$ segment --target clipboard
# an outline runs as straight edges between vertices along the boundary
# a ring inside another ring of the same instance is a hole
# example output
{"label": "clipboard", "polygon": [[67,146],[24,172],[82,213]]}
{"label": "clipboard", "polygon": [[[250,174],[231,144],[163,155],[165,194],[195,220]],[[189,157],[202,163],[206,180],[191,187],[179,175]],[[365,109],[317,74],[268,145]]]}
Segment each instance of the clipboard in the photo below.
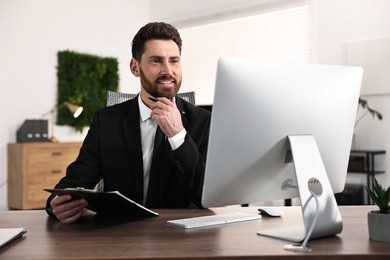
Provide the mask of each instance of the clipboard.
{"label": "clipboard", "polygon": [[46,191],[51,193],[55,195],[71,195],[74,199],[83,198],[88,202],[88,206],[86,208],[97,213],[108,214],[130,214],[135,217],[139,216],[146,217],[158,216],[158,213],[151,210],[143,206],[128,198],[122,194],[118,191],[100,192],[92,190],[81,188],[77,188],[55,189],[43,189]]}

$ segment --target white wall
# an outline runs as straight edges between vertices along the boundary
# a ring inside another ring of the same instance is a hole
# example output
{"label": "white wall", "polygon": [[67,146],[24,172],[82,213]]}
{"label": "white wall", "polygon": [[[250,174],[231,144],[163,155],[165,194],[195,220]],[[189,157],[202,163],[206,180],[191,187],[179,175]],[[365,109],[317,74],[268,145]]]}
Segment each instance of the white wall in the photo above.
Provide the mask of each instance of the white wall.
{"label": "white wall", "polygon": [[[352,42],[375,39],[385,37],[390,37],[390,1],[386,0],[313,0],[314,38],[314,61],[320,63],[335,64],[339,64],[343,65],[347,64],[347,44]],[[384,117],[382,121],[376,120],[367,115],[363,120],[355,129],[357,149],[384,149],[388,153],[384,156],[379,156],[376,165],[379,170],[385,170],[386,174],[377,175],[378,180],[383,182],[386,186],[390,185],[390,134],[390,94],[379,94],[375,95],[365,96],[371,106],[381,112]],[[355,183],[365,183],[365,176],[355,174],[348,176],[348,182]],[[390,74],[390,68],[382,68],[385,75]],[[390,81],[387,92],[390,93]]]}
{"label": "white wall", "polygon": [[[120,90],[131,92],[139,90],[139,84],[129,71],[128,66],[131,55],[131,41],[134,35],[140,27],[149,21],[149,1],[138,0],[0,0],[0,84],[2,92],[0,99],[1,108],[0,113],[0,184],[7,180],[7,143],[16,142],[15,132],[25,119],[31,119],[40,118],[56,104],[56,53],[60,50],[70,50],[97,55],[115,57],[119,60]],[[70,127],[56,127],[55,132],[60,141],[82,141],[87,130],[83,134],[75,133]],[[0,189],[0,209],[6,208],[7,202],[7,185],[2,185]]]}
{"label": "white wall", "polygon": [[250,14],[259,10],[259,9],[264,10],[264,8],[286,3],[293,4],[303,0],[244,0],[246,1],[238,0],[193,0],[150,0],[150,14],[151,20],[168,22],[173,24],[179,28],[182,26],[194,23],[201,23],[219,20],[223,20],[226,16],[233,17],[237,15],[242,16],[242,13]]}

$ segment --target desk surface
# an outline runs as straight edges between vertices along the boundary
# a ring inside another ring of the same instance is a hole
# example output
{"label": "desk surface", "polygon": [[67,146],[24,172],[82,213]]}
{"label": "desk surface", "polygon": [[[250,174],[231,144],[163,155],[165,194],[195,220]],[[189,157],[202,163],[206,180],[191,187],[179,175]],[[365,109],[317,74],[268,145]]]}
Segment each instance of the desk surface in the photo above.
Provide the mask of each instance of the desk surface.
{"label": "desk surface", "polygon": [[[217,208],[210,210],[156,210],[161,216],[144,219],[132,220],[106,218],[90,215],[84,216],[79,222],[69,225],[64,225],[51,218],[43,210],[31,211],[0,211],[0,227],[23,227],[28,231],[24,237],[13,242],[0,250],[0,259],[155,259],[211,258],[230,259],[240,258],[251,259],[264,259],[280,257],[315,259],[381,259],[390,258],[390,243],[371,241],[368,236],[367,225],[367,212],[376,207],[370,206],[341,206],[340,210],[343,218],[344,228],[343,232],[337,236],[309,241],[308,245],[312,248],[312,253],[297,253],[285,251],[281,248],[289,242],[259,236],[255,233],[259,230],[300,223],[300,209],[296,207],[287,207],[282,218],[263,218],[262,220],[239,223],[189,230],[178,229],[167,225],[165,221],[172,219],[206,215],[231,211],[237,211],[236,207]],[[248,212],[258,212],[253,207],[239,209]]]}

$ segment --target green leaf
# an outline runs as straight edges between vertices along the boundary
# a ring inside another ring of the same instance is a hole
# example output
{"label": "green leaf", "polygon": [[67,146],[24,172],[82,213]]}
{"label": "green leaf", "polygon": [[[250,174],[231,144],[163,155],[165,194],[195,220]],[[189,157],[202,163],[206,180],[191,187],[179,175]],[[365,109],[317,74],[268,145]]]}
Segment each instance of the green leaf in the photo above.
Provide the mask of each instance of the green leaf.
{"label": "green leaf", "polygon": [[372,109],[368,104],[368,103],[364,98],[363,100],[360,96],[359,98],[359,103],[362,108],[367,109],[370,114],[375,118],[376,117],[380,120],[384,119],[383,118],[382,114],[376,110]]}
{"label": "green leaf", "polygon": [[365,186],[365,188],[368,194],[372,200],[379,208],[380,213],[388,214],[389,213],[390,197],[390,187],[386,188],[388,189],[383,188],[381,184],[379,184],[375,177],[374,180],[372,190],[369,187]]}

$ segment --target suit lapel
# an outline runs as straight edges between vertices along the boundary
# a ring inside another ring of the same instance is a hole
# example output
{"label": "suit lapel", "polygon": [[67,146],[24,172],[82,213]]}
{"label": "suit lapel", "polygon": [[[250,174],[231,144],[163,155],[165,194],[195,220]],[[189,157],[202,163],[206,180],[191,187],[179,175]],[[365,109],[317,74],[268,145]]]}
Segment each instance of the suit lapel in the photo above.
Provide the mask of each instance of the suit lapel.
{"label": "suit lapel", "polygon": [[128,158],[134,178],[135,183],[134,187],[137,187],[137,198],[134,198],[135,201],[142,203],[143,197],[143,170],[142,147],[141,142],[140,123],[140,119],[138,103],[138,99],[134,98],[128,102],[124,115],[122,119],[122,126],[125,138],[126,146],[128,151],[129,157]]}
{"label": "suit lapel", "polygon": [[178,108],[181,113],[182,122],[185,129],[186,127],[187,129],[188,119],[186,114],[186,110],[185,110],[183,102],[185,102],[182,99],[176,96],[176,104]]}

